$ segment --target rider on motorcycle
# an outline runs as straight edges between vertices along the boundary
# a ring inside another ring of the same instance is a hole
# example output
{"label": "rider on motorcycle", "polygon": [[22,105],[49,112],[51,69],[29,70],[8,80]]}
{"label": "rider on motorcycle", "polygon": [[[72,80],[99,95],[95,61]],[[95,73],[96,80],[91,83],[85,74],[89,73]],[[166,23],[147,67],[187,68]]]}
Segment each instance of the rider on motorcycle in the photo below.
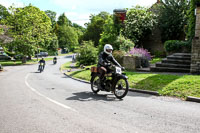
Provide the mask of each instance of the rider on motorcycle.
{"label": "rider on motorcycle", "polygon": [[53,60],[54,65],[57,61],[57,57],[54,57]]}
{"label": "rider on motorcycle", "polygon": [[45,61],[43,57],[39,62],[39,64],[38,71],[40,67],[43,62],[43,67],[42,65],[44,71],[45,64]]}
{"label": "rider on motorcycle", "polygon": [[104,51],[99,54],[98,63],[98,71],[100,74],[100,81],[102,85],[105,74],[110,72],[111,70],[110,71],[109,67],[111,64],[112,63],[117,66],[124,69],[115,59],[112,55],[113,48],[110,44],[106,44],[104,47]]}

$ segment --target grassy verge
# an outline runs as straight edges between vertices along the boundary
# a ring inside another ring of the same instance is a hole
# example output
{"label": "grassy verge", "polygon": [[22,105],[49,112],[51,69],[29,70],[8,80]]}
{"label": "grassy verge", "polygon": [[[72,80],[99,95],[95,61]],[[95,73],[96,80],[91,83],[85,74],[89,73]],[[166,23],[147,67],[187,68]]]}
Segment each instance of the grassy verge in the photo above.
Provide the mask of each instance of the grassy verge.
{"label": "grassy verge", "polygon": [[154,58],[149,62],[152,64],[154,64],[161,61],[163,59],[161,58]]}
{"label": "grassy verge", "polygon": [[[127,71],[125,72],[128,77],[130,88],[132,88],[144,90],[157,91],[161,95],[169,96],[173,96],[181,98],[185,98],[188,96],[200,97],[200,76],[192,75],[179,75],[163,74],[143,73],[133,72],[129,72]],[[89,81],[90,79],[90,70],[82,69],[79,71],[77,71],[66,73],[76,78],[78,78]],[[67,63],[66,63],[64,68],[70,69],[70,62],[69,62]]]}
{"label": "grassy verge", "polygon": [[[3,66],[14,66],[19,65],[30,64],[34,64],[38,63],[39,59],[40,60],[39,58],[37,62],[37,59],[31,59],[33,60],[29,60],[25,63],[21,63],[23,62],[21,60],[13,61],[0,61],[0,64]],[[49,61],[54,59],[53,58],[45,58],[45,61]]]}
{"label": "grassy verge", "polygon": [[62,54],[58,54],[58,56],[65,56],[73,54],[73,52],[68,52],[70,53]]}

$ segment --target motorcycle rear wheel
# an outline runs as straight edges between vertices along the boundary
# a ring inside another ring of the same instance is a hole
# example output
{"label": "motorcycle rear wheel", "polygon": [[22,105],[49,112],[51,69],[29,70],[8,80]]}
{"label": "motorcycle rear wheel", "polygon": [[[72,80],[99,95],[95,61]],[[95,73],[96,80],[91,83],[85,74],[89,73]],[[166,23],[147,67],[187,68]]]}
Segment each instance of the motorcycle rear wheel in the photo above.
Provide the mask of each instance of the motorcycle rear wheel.
{"label": "motorcycle rear wheel", "polygon": [[127,95],[129,89],[129,85],[127,79],[121,79],[123,78],[119,79],[116,81],[114,88],[115,86],[114,91],[114,95],[119,99],[121,99]]}
{"label": "motorcycle rear wheel", "polygon": [[95,75],[96,76],[92,76],[91,81],[91,88],[94,93],[98,93],[100,91],[99,87],[100,83],[100,79],[99,76]]}

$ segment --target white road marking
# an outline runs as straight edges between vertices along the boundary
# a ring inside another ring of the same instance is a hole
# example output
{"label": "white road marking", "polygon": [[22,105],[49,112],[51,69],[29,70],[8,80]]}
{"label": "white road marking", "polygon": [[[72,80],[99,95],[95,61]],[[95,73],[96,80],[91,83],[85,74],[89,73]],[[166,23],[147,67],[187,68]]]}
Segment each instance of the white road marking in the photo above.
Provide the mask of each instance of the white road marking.
{"label": "white road marking", "polygon": [[35,89],[28,84],[27,80],[29,76],[29,74],[27,74],[25,78],[25,84],[34,92],[40,96],[50,101],[51,102],[52,102],[66,109],[69,109],[70,110],[78,113],[79,112],[74,109],[68,106],[58,102],[40,93]]}

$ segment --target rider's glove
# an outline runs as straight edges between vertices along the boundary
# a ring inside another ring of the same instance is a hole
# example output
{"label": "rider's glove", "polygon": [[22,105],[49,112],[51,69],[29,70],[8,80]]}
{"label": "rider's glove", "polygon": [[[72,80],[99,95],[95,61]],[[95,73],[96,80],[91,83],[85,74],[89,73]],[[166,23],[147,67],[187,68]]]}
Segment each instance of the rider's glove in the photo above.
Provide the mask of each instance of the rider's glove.
{"label": "rider's glove", "polygon": [[105,67],[106,66],[110,66],[112,64],[110,63],[104,62]]}

